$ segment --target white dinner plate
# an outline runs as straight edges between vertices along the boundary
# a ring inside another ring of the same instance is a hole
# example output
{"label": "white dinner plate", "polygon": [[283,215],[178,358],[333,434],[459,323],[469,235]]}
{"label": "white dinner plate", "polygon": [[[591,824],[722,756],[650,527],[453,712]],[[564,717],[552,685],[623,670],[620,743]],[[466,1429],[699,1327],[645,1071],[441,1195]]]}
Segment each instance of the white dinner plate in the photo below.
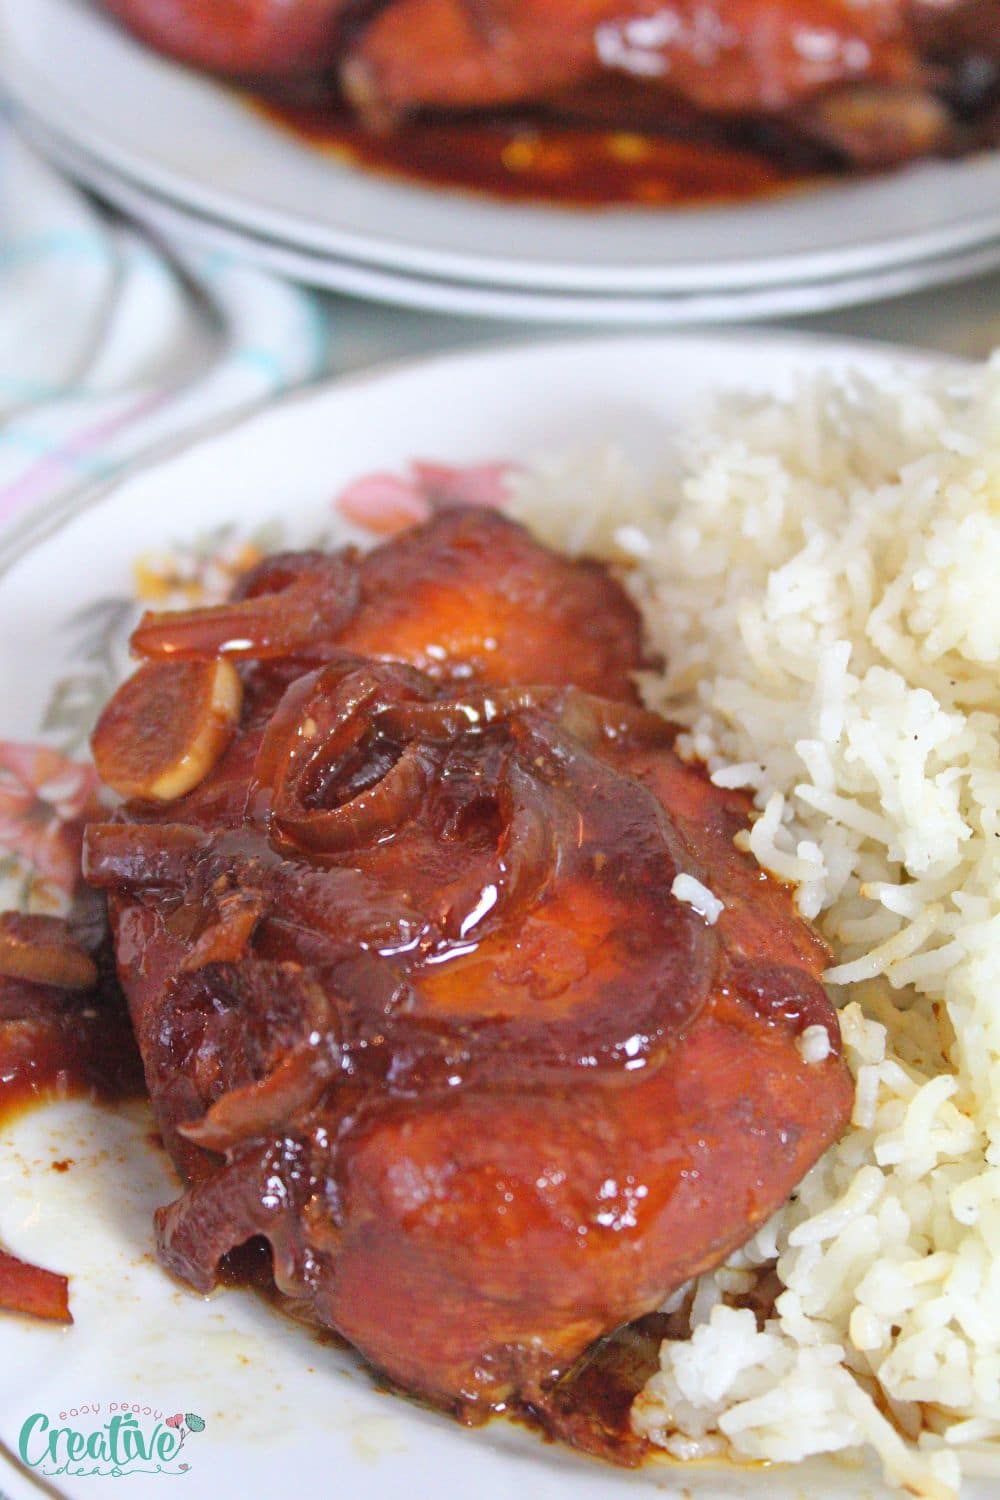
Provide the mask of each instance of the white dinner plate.
{"label": "white dinner plate", "polygon": [[972,248],[1000,238],[1000,152],[988,152],[954,163],[927,162],[890,174],[725,209],[573,211],[502,203],[469,194],[409,185],[338,162],[270,124],[222,85],[165,61],[134,41],[87,0],[4,0],[0,68],[8,94],[49,126],[126,178],[203,215],[309,253],[405,273],[525,290],[642,296],[779,285],[852,275]]}
{"label": "white dinner plate", "polygon": [[683,325],[716,322],[744,322],[813,313],[901,295],[982,275],[1000,264],[1000,239],[963,251],[886,266],[842,277],[824,277],[817,281],[724,290],[639,296],[535,292],[526,289],[495,287],[395,271],[302,250],[188,210],[121,175],[44,126],[27,110],[17,111],[22,133],[57,165],[180,252],[192,246],[222,253],[277,275],[315,287],[372,301],[448,314],[530,322],[555,322],[594,325]]}
{"label": "white dinner plate", "polygon": [[[499,1420],[475,1432],[375,1388],[350,1355],[321,1344],[245,1292],[226,1291],[204,1300],[171,1282],[153,1260],[152,1210],[178,1191],[165,1159],[149,1142],[149,1111],[138,1103],[115,1111],[64,1101],[19,1116],[0,1141],[0,1241],[21,1256],[71,1274],[72,1329],[3,1317],[0,1369],[0,1488],[13,1500],[163,1499],[180,1482],[164,1474],[131,1473],[123,1479],[57,1474],[39,1482],[12,1462],[24,1424],[37,1414],[83,1432],[108,1420],[111,1402],[138,1409],[140,1422],[193,1413],[205,1426],[189,1430],[182,1488],[187,1500],[266,1500],[306,1492],[337,1500],[434,1500],[467,1494],[479,1500],[602,1500],[655,1494],[690,1500],[870,1500],[886,1495],[876,1475],[826,1462],[764,1472],[651,1464],[632,1474],[585,1459]],[[123,480],[22,520],[0,543],[0,740],[62,742],[40,728],[55,689],[107,659],[124,665],[129,620],[136,558],[153,554],[161,573],[171,555],[200,577],[197,546],[232,549],[267,525],[273,546],[346,531],[333,503],[346,484],[374,471],[403,475],[414,458],[475,467],[613,439],[641,461],[653,460],[706,394],[727,387],[786,393],[801,376],[853,366],[877,377],[895,363],[924,364],[920,356],[857,344],[748,337],[579,341],[445,358],[403,366],[307,392],[162,457]],[[89,609],[90,662],[82,660],[80,612]],[[986,1500],[987,1489],[969,1484],[965,1500]]]}

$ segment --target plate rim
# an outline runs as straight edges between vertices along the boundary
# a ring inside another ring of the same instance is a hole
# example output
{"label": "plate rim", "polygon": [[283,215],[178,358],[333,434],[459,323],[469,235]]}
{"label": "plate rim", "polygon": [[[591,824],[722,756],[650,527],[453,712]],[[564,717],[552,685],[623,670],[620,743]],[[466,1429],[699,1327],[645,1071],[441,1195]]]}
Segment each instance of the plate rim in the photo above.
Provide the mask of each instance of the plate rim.
{"label": "plate rim", "polygon": [[562,322],[603,327],[655,325],[659,328],[682,328],[700,324],[742,323],[813,314],[894,298],[984,275],[1000,266],[1000,238],[939,257],[923,257],[841,277],[766,286],[653,294],[536,291],[517,287],[496,287],[387,269],[304,250],[282,240],[256,234],[188,208],[123,175],[60,136],[18,105],[12,115],[24,137],[59,167],[170,242],[175,234],[263,269],[319,289],[391,306],[500,321],[522,321],[538,325]]}
{"label": "plate rim", "polygon": [[652,326],[662,329],[761,321],[814,314],[903,296],[984,275],[1000,266],[1000,239],[937,258],[918,259],[844,277],[781,285],[659,294],[553,292],[481,285],[380,268],[304,250],[200,214],[119,175],[32,118],[17,105],[13,115],[24,137],[59,167],[182,252],[187,245],[243,259],[249,265],[324,291],[351,296],[385,306],[500,322],[520,321],[537,326],[558,323],[604,328]]}
{"label": "plate rim", "polygon": [[522,338],[512,334],[429,354],[410,354],[378,361],[362,369],[329,376],[262,399],[235,412],[225,412],[192,429],[157,442],[130,458],[113,474],[32,508],[0,529],[0,583],[23,556],[118,489],[146,472],[181,458],[186,452],[299,406],[323,403],[339,394],[429,369],[436,373],[490,362],[563,356],[568,353],[600,354],[610,349],[649,348],[659,345],[711,346],[722,352],[750,344],[772,346],[776,351],[828,353],[847,362],[854,356],[861,364],[873,359],[884,365],[929,370],[936,368],[970,369],[979,361],[917,345],[802,330],[735,325],[706,331],[681,329],[646,333],[637,331]]}

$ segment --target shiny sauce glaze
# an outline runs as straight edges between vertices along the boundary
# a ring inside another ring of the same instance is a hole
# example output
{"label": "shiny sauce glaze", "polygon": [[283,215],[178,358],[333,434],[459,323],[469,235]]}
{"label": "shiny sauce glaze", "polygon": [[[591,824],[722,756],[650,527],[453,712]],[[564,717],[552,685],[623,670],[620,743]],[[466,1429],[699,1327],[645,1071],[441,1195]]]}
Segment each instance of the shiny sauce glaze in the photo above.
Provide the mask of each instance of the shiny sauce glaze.
{"label": "shiny sauce glaze", "polygon": [[[141,1089],[141,1068],[123,1000],[114,979],[111,955],[100,947],[101,905],[90,900],[88,912],[80,912],[75,932],[60,919],[0,913],[0,1125],[19,1111],[47,1100],[77,1096],[112,1100],[137,1094]],[[67,1276],[27,1264],[0,1247],[0,1308],[58,1322],[71,1323]],[[56,1171],[70,1170],[70,1158],[52,1163]]]}
{"label": "shiny sauce glaze", "polygon": [[823,184],[835,170],[820,151],[774,146],[748,130],[728,144],[719,131],[692,138],[642,127],[619,128],[595,122],[525,114],[416,119],[382,132],[370,130],[347,109],[338,105],[293,103],[255,94],[247,99],[270,121],[313,147],[370,171],[432,187],[466,191],[514,202],[544,202],[563,208],[595,209],[600,207],[677,208],[750,201]]}

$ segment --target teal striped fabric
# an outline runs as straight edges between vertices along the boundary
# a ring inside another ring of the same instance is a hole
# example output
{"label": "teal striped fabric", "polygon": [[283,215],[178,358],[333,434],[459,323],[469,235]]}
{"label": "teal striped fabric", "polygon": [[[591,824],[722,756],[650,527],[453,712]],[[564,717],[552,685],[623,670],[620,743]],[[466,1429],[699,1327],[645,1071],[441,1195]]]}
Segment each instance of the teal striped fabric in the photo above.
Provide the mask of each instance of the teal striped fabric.
{"label": "teal striped fabric", "polygon": [[104,215],[88,197],[57,174],[4,125],[0,125],[0,180],[3,184],[3,216],[0,225],[0,529],[80,487],[109,478],[146,453],[320,376],[328,367],[329,331],[325,313],[314,295],[220,255],[192,252],[174,260],[125,222]]}

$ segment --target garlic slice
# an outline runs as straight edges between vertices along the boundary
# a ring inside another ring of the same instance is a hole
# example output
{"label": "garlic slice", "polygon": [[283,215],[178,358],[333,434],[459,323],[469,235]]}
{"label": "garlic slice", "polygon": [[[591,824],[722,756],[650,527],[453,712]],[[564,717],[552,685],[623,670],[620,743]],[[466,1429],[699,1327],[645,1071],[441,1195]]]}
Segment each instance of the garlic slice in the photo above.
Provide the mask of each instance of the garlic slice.
{"label": "garlic slice", "polygon": [[100,779],[125,798],[167,802],[178,799],[198,785],[221,759],[239,719],[242,703],[242,682],[233,664],[224,658],[210,661],[151,661],[144,664],[122,685],[106,707],[90,741]]}

